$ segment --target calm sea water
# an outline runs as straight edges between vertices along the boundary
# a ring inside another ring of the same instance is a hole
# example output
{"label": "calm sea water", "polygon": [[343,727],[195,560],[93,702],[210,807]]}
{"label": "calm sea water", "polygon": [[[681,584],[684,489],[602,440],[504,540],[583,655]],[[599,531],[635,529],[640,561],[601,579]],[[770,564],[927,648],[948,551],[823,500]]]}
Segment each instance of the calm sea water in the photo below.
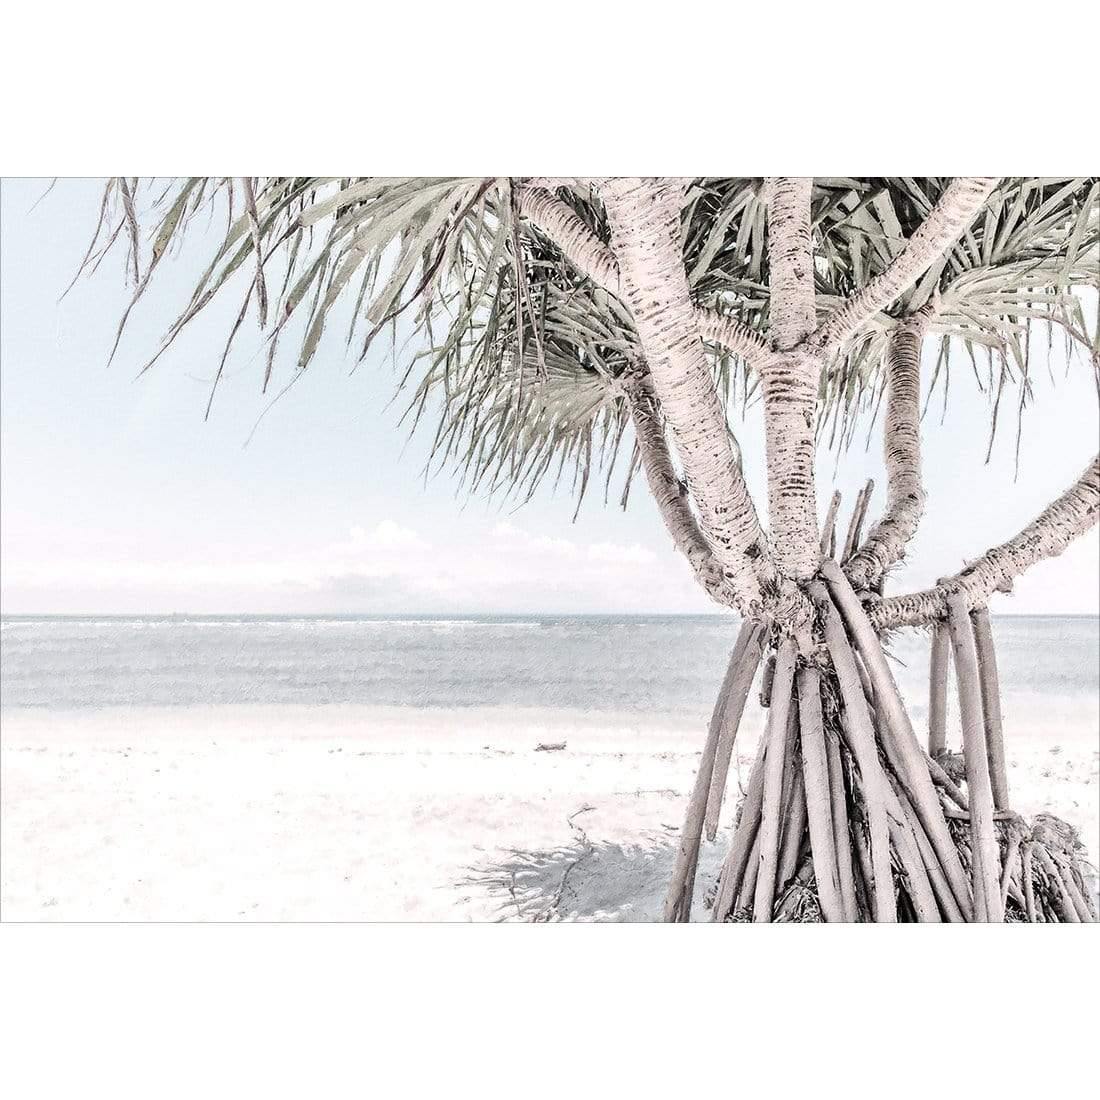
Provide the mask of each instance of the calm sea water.
{"label": "calm sea water", "polygon": [[[239,617],[5,618],[0,625],[0,704],[6,708],[89,708],[111,706],[184,706],[198,704],[358,704],[420,707],[525,706],[704,717],[708,712],[736,633],[737,620],[727,617],[516,617],[425,619]],[[1013,617],[993,620],[1004,689],[1038,715],[1048,704],[1078,722],[1095,722],[1100,691],[1100,621],[1090,617]],[[928,638],[911,633],[894,643],[896,676],[918,714],[926,692]]]}

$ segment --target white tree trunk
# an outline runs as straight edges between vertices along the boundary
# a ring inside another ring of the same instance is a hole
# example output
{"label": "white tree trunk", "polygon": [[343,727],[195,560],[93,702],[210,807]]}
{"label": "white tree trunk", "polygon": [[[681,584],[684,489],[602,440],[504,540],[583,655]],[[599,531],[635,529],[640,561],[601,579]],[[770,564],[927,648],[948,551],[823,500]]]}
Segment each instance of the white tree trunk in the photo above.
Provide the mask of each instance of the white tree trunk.
{"label": "white tree trunk", "polygon": [[820,361],[812,351],[803,347],[791,352],[777,354],[761,363],[760,374],[763,395],[770,539],[774,559],[781,575],[799,581],[807,580],[817,571],[821,558],[815,486],[815,421]]}
{"label": "white tree trunk", "polygon": [[864,543],[845,565],[845,571],[856,590],[870,588],[890,566],[904,556],[905,548],[915,533],[924,510],[925,500],[921,471],[920,408],[920,353],[928,315],[922,314],[900,323],[890,337],[887,352],[887,402],[884,427],[884,454],[887,473],[887,503],[885,512]]}
{"label": "white tree trunk", "polygon": [[619,263],[621,294],[630,311],[698,513],[699,526],[737,596],[738,608],[748,614],[761,600],[757,568],[768,566],[766,545],[714,383],[690,297],[680,242],[680,187],[658,181],[628,178],[608,180],[600,187],[612,229],[612,247]]}
{"label": "white tree trunk", "polygon": [[803,343],[816,327],[816,316],[810,214],[812,179],[783,177],[768,180],[768,258],[770,273],[769,335],[776,352],[762,360],[759,367],[764,403],[768,482],[769,524],[774,557],[780,573],[794,580],[807,580],[815,573],[821,557],[814,478],[814,426],[822,357]]}
{"label": "white tree trunk", "polygon": [[734,604],[736,594],[726,581],[720,566],[703,536],[691,508],[685,487],[676,472],[669,452],[658,399],[651,378],[645,373],[634,373],[625,380],[624,385],[647,484],[673,541],[689,562],[699,583],[716,602],[728,608]]}
{"label": "white tree trunk", "polygon": [[767,243],[770,280],[769,334],[774,347],[782,352],[793,349],[814,331],[816,324],[813,259],[810,217],[812,178],[781,177],[768,180],[768,228]]}

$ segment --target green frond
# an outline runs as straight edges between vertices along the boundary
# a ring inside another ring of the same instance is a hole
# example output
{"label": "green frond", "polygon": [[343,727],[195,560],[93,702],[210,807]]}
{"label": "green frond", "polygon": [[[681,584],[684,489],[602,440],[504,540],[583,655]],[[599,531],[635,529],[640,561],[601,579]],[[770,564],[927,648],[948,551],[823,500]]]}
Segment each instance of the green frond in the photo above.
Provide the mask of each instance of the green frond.
{"label": "green frond", "polygon": [[[280,393],[316,361],[338,308],[352,307],[343,342],[359,362],[380,336],[402,348],[409,429],[432,431],[431,467],[456,466],[466,487],[524,500],[544,481],[564,482],[579,495],[620,468],[628,486],[637,458],[619,459],[632,445],[628,410],[617,380],[639,357],[631,319],[618,299],[590,283],[535,226],[517,217],[513,180],[506,178],[326,177],[192,178],[164,181],[115,178],[107,182],[95,234],[78,273],[93,271],[119,246],[133,293],[119,326],[119,338],[155,273],[201,216],[225,226],[205,270],[144,368],[149,369],[216,297],[244,291],[214,382],[249,314],[256,317],[266,349],[261,388],[286,368],[277,353],[282,340],[295,340],[291,377],[277,379]],[[931,331],[943,340],[931,387],[948,385],[952,347],[964,350],[981,385],[993,394],[994,424],[1007,386],[1019,385],[1021,410],[1030,392],[1031,346],[1041,329],[1056,330],[1100,364],[1100,327],[1090,327],[1079,292],[1097,287],[1100,183],[1092,178],[1014,178],[1003,181],[959,243],[890,309],[867,325],[829,364],[822,380],[819,432],[835,444],[851,440],[859,412],[875,411],[883,393],[883,364],[889,333],[899,317],[938,300]],[[816,178],[811,203],[819,310],[822,317],[886,268],[931,209],[948,182],[947,178],[894,178]],[[761,178],[694,179],[685,196],[682,225],[685,269],[696,304],[716,309],[766,336],[770,303],[765,190]],[[738,391],[748,398],[757,383],[746,364],[713,348],[716,382],[728,407]],[[559,188],[558,196],[605,243],[610,238],[602,206],[592,187]]]}

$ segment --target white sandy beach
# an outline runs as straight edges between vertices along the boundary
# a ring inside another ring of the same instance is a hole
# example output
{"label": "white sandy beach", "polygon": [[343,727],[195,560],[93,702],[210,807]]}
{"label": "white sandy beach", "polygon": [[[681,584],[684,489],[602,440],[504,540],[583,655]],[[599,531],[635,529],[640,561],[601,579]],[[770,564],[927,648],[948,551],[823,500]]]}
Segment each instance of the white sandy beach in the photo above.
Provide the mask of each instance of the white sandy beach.
{"label": "white sandy beach", "polygon": [[[3,719],[0,901],[4,920],[656,920],[703,733],[696,725],[611,715],[507,708],[443,710],[349,706],[271,706],[257,705],[68,711],[6,710]],[[1060,736],[1013,736],[1009,779],[1019,812],[1053,811],[1079,829],[1095,863],[1098,831],[1098,763],[1096,735],[1077,724]],[[760,714],[751,709],[738,748],[742,780],[750,767]],[[724,833],[704,850],[698,892],[709,884],[727,844]],[[563,751],[535,751],[539,742],[568,742]]]}

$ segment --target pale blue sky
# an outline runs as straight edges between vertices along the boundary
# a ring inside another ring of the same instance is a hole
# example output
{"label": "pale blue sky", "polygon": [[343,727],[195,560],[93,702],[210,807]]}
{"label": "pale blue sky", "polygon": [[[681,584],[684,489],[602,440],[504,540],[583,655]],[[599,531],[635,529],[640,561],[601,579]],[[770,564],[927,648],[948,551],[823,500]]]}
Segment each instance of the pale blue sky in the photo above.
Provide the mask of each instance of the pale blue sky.
{"label": "pale blue sky", "polygon": [[[45,182],[4,179],[0,203],[2,494],[3,610],[8,613],[63,612],[704,612],[713,609],[676,555],[640,480],[625,513],[593,494],[572,524],[573,502],[547,488],[521,509],[458,496],[450,477],[421,478],[427,435],[405,444],[388,353],[379,345],[353,375],[338,336],[322,348],[306,376],[267,416],[246,448],[245,443],[262,409],[260,338],[254,327],[243,330],[208,423],[201,418],[224,336],[240,301],[233,295],[207,313],[140,381],[134,376],[189,292],[203,260],[203,240],[164,264],[134,316],[115,364],[104,369],[113,331],[127,297],[117,258],[59,303],[94,226],[99,183],[86,180],[60,181],[32,213]],[[929,415],[924,427],[930,508],[897,586],[924,586],[1015,531],[1077,476],[1098,447],[1097,388],[1085,363],[1066,368],[1056,348],[1053,387],[1044,368],[1036,372],[1037,402],[1026,414],[1019,481],[1014,484],[1014,419],[1003,421],[989,466],[983,464],[988,435],[988,401],[959,359],[947,419]],[[997,609],[1025,613],[1097,612],[1099,546],[1095,530],[1060,558],[1035,568]],[[865,450],[866,430],[839,463],[836,481],[849,502],[868,475],[882,481],[878,430]],[[735,422],[751,487],[762,505],[762,431],[757,410]],[[834,486],[834,455],[823,453],[818,471],[823,501]],[[871,513],[882,506],[881,484]]]}

